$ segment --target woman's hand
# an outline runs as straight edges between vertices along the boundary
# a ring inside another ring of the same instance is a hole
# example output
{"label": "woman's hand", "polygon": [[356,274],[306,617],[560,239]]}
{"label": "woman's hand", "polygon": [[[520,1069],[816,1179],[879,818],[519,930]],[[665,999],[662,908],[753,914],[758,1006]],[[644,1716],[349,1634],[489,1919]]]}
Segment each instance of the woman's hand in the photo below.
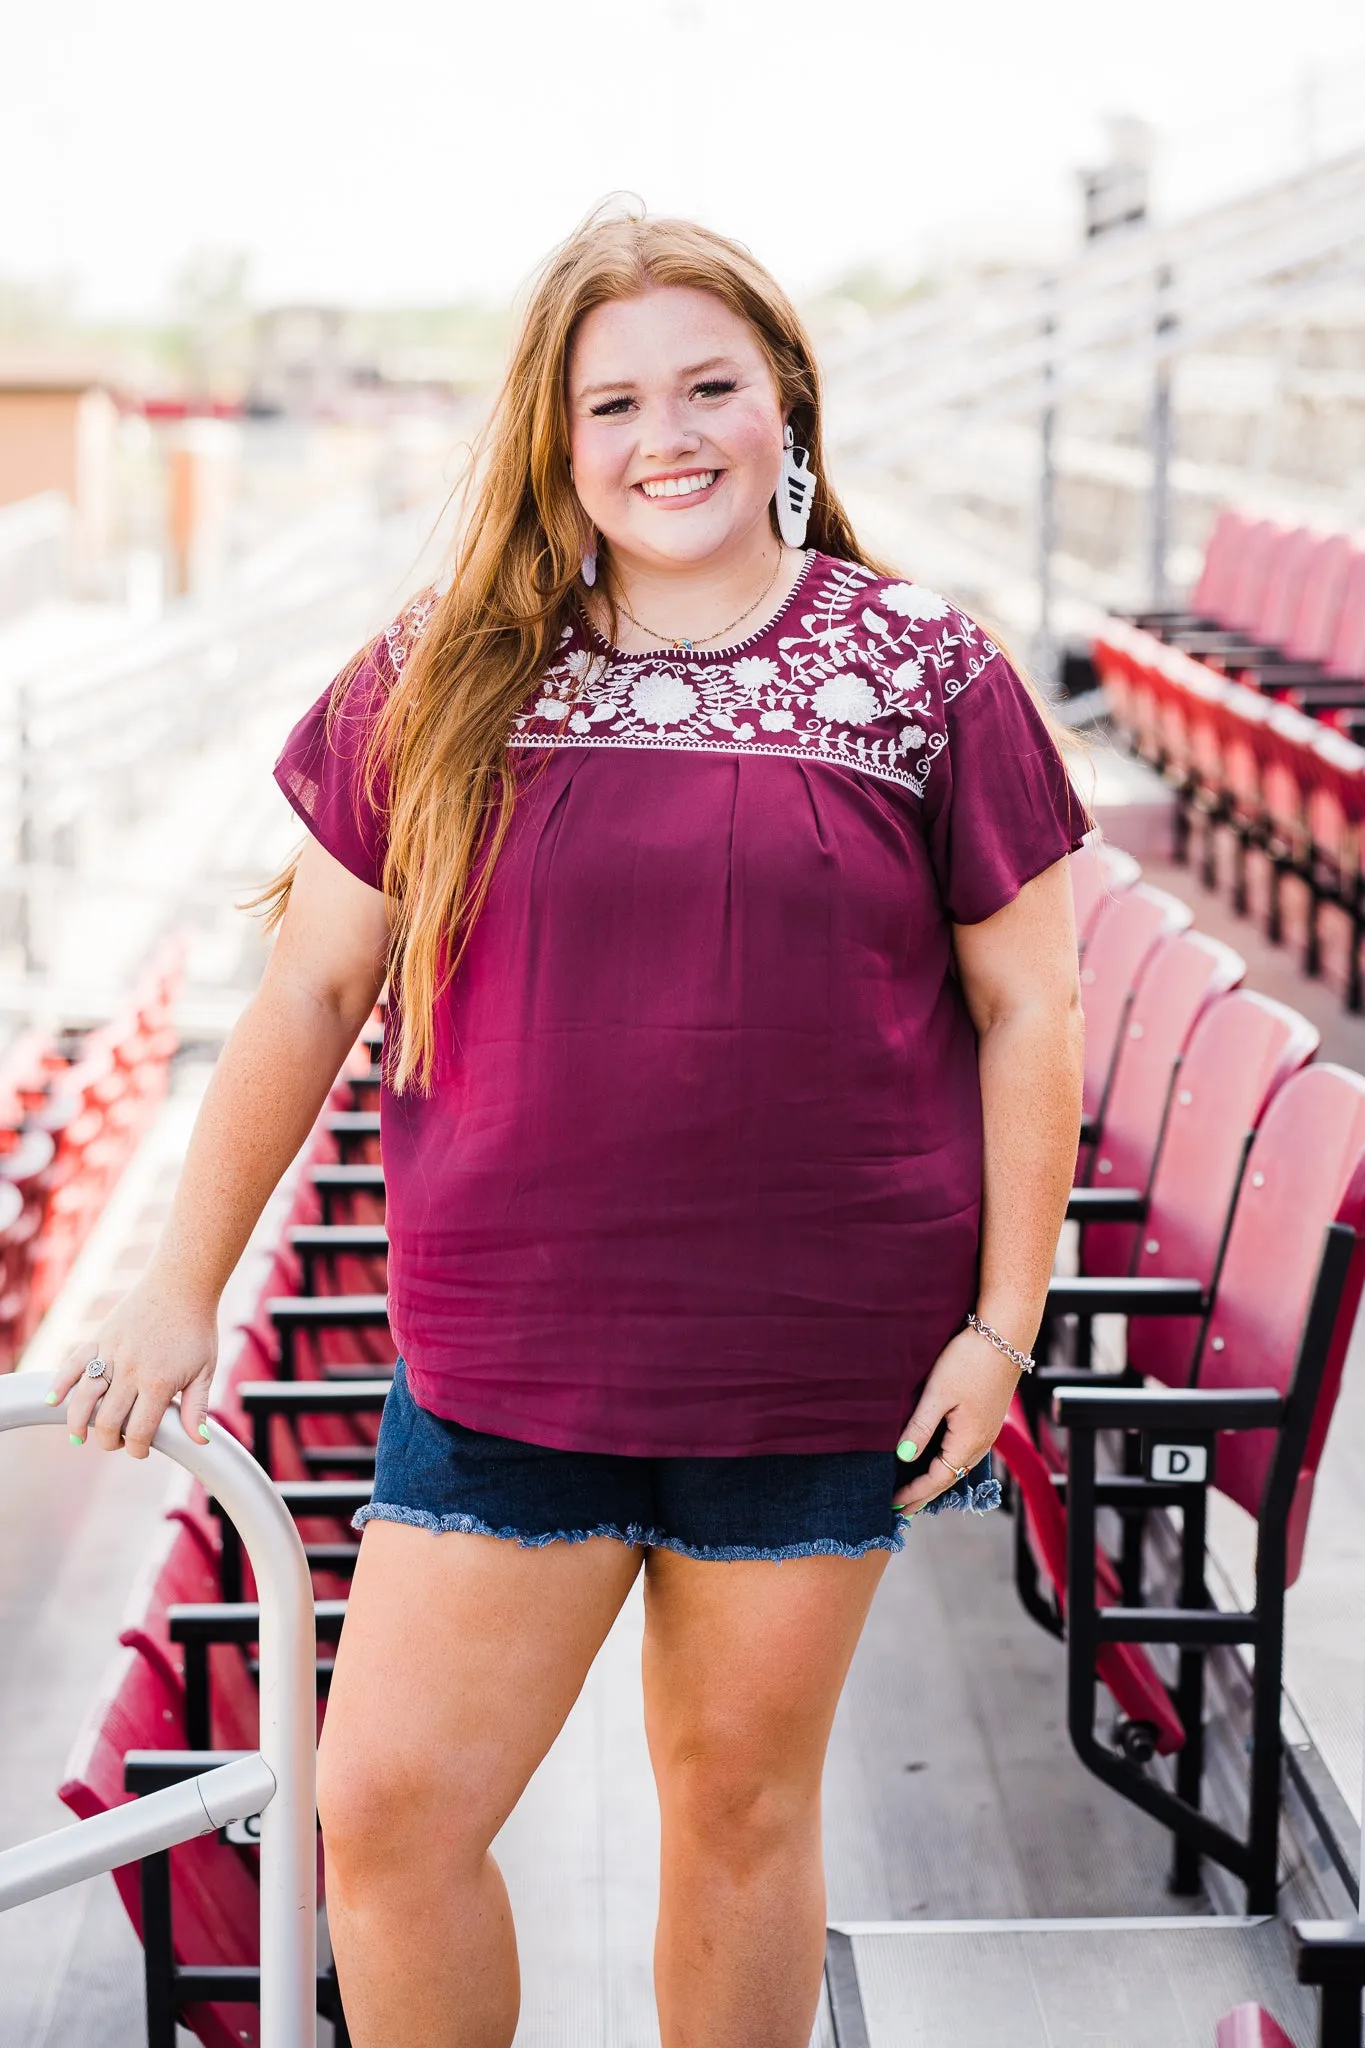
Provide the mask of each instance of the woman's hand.
{"label": "woman's hand", "polygon": [[1017,1385],[1020,1371],[987,1340],[968,1327],[946,1344],[922,1387],[915,1410],[900,1435],[909,1460],[921,1453],[945,1416],[948,1422],[941,1448],[925,1471],[893,1494],[894,1504],[914,1512],[957,1483],[953,1473],[958,1466],[970,1470],[988,1451],[999,1432]]}
{"label": "woman's hand", "polygon": [[[152,1272],[136,1285],[102,1323],[95,1347],[85,1344],[69,1358],[54,1379],[47,1399],[54,1405],[70,1393],[66,1414],[72,1444],[84,1444],[88,1430],[105,1450],[126,1449],[134,1458],[146,1458],[160,1420],[177,1395],[181,1395],[180,1418],[187,1435],[208,1441],[207,1408],[217,1353],[217,1307],[191,1298]],[[84,1368],[93,1355],[104,1360],[108,1377],[88,1378]]]}

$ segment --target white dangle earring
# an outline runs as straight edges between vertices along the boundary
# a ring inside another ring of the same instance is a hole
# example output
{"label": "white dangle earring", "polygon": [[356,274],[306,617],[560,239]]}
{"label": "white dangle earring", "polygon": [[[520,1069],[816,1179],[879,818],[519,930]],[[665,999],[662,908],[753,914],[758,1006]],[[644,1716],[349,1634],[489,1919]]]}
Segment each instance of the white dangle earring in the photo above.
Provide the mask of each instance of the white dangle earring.
{"label": "white dangle earring", "polygon": [[793,428],[788,424],[784,430],[784,450],[776,495],[777,520],[782,539],[788,546],[801,547],[805,543],[811,503],[818,479],[810,469],[808,450],[795,448]]}
{"label": "white dangle earring", "polygon": [[581,574],[584,584],[589,587],[594,586],[597,579],[597,553],[595,548],[584,554],[581,564]]}

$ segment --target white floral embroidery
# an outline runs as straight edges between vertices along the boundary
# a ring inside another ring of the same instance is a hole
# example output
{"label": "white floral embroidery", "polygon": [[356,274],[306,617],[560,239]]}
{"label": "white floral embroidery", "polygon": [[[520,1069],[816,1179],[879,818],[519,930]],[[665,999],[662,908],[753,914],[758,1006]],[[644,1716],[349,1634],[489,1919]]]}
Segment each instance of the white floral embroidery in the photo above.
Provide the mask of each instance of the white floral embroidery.
{"label": "white floral embroidery", "polygon": [[844,767],[923,796],[935,760],[948,744],[943,709],[998,658],[998,650],[976,624],[920,585],[884,582],[862,566],[813,555],[779,618],[748,642],[773,650],[761,654],[738,650],[732,658],[668,649],[643,657],[609,656],[584,644],[583,623],[577,622],[541,679],[541,694],[517,721],[511,743],[523,747],[583,746],[779,755]]}
{"label": "white floral embroidery", "polygon": [[386,630],[384,636],[391,664],[396,675],[401,673],[411,648],[426,630],[439,602],[439,593],[433,588],[420,594]]}
{"label": "white floral embroidery", "polygon": [[810,698],[810,708],[821,718],[856,724],[867,724],[876,718],[881,707],[873,689],[861,678],[849,674],[833,678],[819,687]]}
{"label": "white floral embroidery", "polygon": [[739,658],[732,664],[731,673],[734,682],[739,689],[758,691],[764,687],[778,682],[780,673],[777,663],[766,657],[747,656]]}
{"label": "white floral embroidery", "polygon": [[631,703],[639,717],[648,724],[659,727],[680,722],[688,718],[696,711],[699,700],[696,690],[682,678],[664,673],[655,673],[637,677],[631,690]]}
{"label": "white floral embroidery", "polygon": [[948,617],[953,609],[946,601],[935,593],[917,585],[901,583],[888,586],[881,592],[881,601],[891,610],[907,620],[932,621]]}
{"label": "white floral embroidery", "polygon": [[564,670],[575,683],[591,682],[605,666],[602,657],[593,655],[588,649],[574,648],[564,658]]}

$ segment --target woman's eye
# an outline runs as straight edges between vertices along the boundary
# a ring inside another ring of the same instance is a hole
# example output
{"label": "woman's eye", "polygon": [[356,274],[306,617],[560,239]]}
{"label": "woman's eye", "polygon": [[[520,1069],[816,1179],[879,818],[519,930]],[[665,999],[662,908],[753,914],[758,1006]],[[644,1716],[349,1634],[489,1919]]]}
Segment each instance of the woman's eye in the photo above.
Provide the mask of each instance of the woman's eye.
{"label": "woman's eye", "polygon": [[734,379],[717,379],[704,382],[695,387],[696,393],[707,398],[717,397],[732,394],[736,388]]}
{"label": "woman's eye", "polygon": [[590,408],[592,417],[607,417],[618,416],[626,411],[631,401],[628,397],[623,396],[598,403]]}

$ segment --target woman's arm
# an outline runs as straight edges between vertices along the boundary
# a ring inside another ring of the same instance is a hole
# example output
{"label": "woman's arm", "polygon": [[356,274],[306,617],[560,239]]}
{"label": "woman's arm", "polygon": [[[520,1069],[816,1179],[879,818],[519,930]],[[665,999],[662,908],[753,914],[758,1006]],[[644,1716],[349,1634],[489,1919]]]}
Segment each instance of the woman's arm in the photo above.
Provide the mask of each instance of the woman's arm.
{"label": "woman's arm", "polygon": [[383,984],[388,933],[385,900],[310,839],[304,848],[285,915],[258,991],[227,1041],[200,1109],[168,1223],[146,1274],[104,1321],[97,1342],[111,1381],[82,1379],[88,1348],[70,1358],[55,1379],[49,1398],[58,1401],[74,1387],[66,1414],[73,1442],[82,1442],[94,1413],[94,1434],[103,1447],[143,1457],[172,1397],[184,1391],[181,1415],[186,1432],[202,1434],[215,1362],[218,1300],[272,1191],[306,1137]]}
{"label": "woman's arm", "polygon": [[[1079,1134],[1083,1043],[1076,941],[1067,863],[1063,859],[1025,886],[1014,901],[980,924],[955,926],[955,949],[966,1001],[978,1033],[984,1152],[978,1316],[1015,1347],[1027,1352],[1038,1332],[1073,1175]],[[902,1437],[922,1449],[945,1415],[944,1459],[970,1469],[999,1434],[1019,1372],[990,1342],[968,1328],[949,1341],[927,1379]],[[954,1483],[948,1464],[936,1458],[928,1470],[896,1494],[897,1504],[917,1508]]]}

